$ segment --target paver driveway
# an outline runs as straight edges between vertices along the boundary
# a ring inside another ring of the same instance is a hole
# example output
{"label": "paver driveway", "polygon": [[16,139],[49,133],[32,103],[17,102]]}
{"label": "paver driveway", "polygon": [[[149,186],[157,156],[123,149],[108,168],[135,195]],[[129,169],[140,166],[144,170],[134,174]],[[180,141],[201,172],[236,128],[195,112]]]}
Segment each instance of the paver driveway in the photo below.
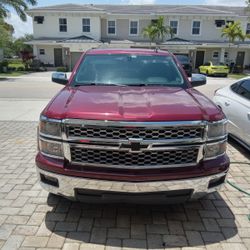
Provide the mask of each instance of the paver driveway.
{"label": "paver driveway", "polygon": [[[161,206],[109,205],[91,205],[75,202],[71,202],[62,198],[51,195],[41,189],[37,181],[34,162],[34,158],[36,151],[36,122],[0,122],[0,248],[5,250],[20,249],[24,250],[43,249],[68,249],[72,250],[97,249],[162,249],[170,247],[176,249],[190,247],[190,249],[250,249],[250,222],[247,217],[250,212],[250,198],[228,185],[224,192],[216,193],[196,202],[191,202],[184,205]],[[244,164],[232,164],[229,179],[246,190],[250,191],[250,165]],[[232,161],[243,162],[250,162],[247,158],[230,145],[228,150]]]}

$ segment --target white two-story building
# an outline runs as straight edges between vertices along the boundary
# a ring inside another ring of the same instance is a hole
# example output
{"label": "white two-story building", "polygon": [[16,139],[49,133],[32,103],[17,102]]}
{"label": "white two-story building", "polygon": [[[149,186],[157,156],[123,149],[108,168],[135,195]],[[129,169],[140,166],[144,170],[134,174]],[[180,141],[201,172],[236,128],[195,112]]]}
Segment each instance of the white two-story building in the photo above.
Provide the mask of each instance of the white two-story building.
{"label": "white two-story building", "polygon": [[209,6],[177,5],[87,5],[66,4],[62,5],[43,7],[31,9],[28,13],[33,19],[34,40],[28,43],[33,44],[34,52],[34,56],[46,65],[51,66],[65,66],[72,68],[83,51],[92,48],[107,46],[108,47],[150,47],[149,39],[143,36],[143,29],[151,23],[155,21],[159,16],[163,16],[167,25],[171,27],[174,32],[174,38],[167,37],[162,41],[154,45],[172,52],[190,55],[193,61],[193,66],[196,68],[206,61],[221,62],[229,64],[233,62],[239,65],[246,67],[250,65],[250,44],[249,40],[243,41],[238,41],[233,44],[229,44],[226,38],[221,37],[221,30],[230,22],[240,21],[242,25],[242,29],[248,34],[250,34],[250,27],[249,14],[244,7]]}

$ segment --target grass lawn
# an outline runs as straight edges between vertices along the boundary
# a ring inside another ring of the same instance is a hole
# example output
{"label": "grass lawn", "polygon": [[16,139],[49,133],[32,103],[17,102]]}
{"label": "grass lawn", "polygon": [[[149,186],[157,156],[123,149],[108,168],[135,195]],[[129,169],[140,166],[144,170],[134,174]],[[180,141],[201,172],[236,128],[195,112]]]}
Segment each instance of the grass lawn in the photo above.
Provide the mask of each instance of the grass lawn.
{"label": "grass lawn", "polygon": [[0,80],[1,78],[10,77],[14,77],[19,76],[30,73],[26,71],[14,71],[12,72],[4,73],[0,73]]}
{"label": "grass lawn", "polygon": [[243,78],[250,75],[242,73],[241,73],[239,74],[228,74],[229,79],[230,78],[237,79],[239,79]]}

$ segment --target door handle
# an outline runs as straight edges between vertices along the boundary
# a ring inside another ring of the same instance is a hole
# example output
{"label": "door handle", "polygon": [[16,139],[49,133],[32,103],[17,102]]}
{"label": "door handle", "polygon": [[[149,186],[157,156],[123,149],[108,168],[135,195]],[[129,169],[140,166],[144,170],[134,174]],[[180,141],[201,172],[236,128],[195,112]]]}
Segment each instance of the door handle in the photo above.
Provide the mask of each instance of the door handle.
{"label": "door handle", "polygon": [[230,102],[226,101],[225,102],[225,106],[229,106],[230,104]]}
{"label": "door handle", "polygon": [[247,114],[249,115],[247,115],[249,120],[250,120],[250,113]]}

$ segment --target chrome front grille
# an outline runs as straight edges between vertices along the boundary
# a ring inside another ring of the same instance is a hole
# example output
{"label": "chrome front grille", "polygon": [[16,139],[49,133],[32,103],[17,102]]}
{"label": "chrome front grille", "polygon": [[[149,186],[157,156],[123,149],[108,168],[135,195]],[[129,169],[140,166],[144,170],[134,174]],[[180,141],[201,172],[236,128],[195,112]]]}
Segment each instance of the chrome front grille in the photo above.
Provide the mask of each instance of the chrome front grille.
{"label": "chrome front grille", "polygon": [[68,128],[68,136],[74,138],[96,138],[107,139],[126,140],[133,139],[152,140],[156,140],[187,139],[201,139],[203,135],[203,131],[202,127],[197,127],[193,126],[187,127],[188,126],[178,127],[146,128],[140,127],[142,128],[134,127],[128,128],[122,127],[111,127],[87,126],[81,127],[83,126],[79,126],[70,125]]}
{"label": "chrome front grille", "polygon": [[203,145],[205,138],[206,129],[206,124],[201,121],[159,122],[127,122],[105,121],[94,121],[86,120],[70,119],[64,121],[63,129],[64,149],[65,158],[76,165],[104,167],[113,168],[138,169],[176,167],[184,167],[196,165],[202,157]]}
{"label": "chrome front grille", "polygon": [[71,159],[73,163],[79,163],[89,165],[89,164],[98,165],[104,165],[108,167],[128,167],[132,168],[155,167],[170,167],[179,165],[184,164],[188,166],[196,163],[199,149],[188,148],[184,149],[172,149],[164,151],[144,151],[137,153],[129,152],[94,149],[83,148],[72,146],[71,149]]}

